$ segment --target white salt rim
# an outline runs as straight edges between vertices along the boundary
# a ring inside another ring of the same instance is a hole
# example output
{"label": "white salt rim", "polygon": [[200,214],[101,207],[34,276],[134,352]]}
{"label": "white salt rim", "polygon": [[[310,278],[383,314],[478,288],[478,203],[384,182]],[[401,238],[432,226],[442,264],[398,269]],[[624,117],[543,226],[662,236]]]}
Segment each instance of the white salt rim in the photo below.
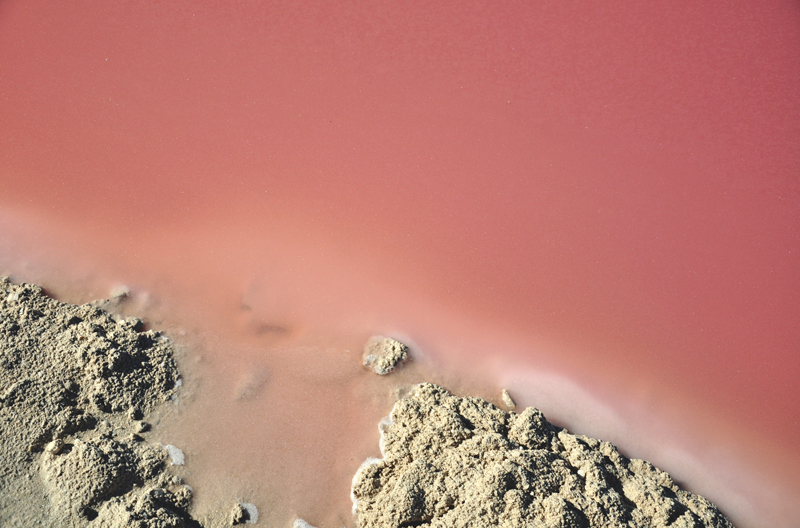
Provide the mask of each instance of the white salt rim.
{"label": "white salt rim", "polygon": [[248,517],[245,523],[253,524],[257,523],[258,519],[258,509],[254,504],[250,503],[240,503],[240,505],[243,509],[247,511]]}
{"label": "white salt rim", "polygon": [[181,449],[173,445],[166,445],[160,444],[167,452],[170,459],[171,465],[180,466],[185,465],[185,458],[184,454]]}

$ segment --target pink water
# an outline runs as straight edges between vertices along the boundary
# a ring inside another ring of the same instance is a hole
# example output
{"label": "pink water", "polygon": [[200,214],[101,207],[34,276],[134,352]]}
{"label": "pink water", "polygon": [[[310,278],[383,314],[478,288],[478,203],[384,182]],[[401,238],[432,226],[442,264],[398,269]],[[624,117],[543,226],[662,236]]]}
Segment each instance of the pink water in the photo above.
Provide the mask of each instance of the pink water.
{"label": "pink water", "polygon": [[[489,397],[504,386],[560,424],[615,441],[627,455],[652,459],[689,488],[710,497],[740,526],[793,526],[800,521],[796,474],[800,467],[800,332],[798,207],[800,199],[800,6],[795,2],[742,2],[732,5],[538,2],[421,4],[141,3],[97,2],[87,7],[8,0],[0,6],[0,269],[75,302],[105,295],[117,283],[132,287],[135,306],[186,348],[187,383],[195,392],[191,414],[169,432],[186,448],[198,491],[220,485],[270,504],[273,526],[296,513],[321,526],[346,523],[348,480],[362,458],[377,452],[377,419],[388,411],[390,384],[357,368],[358,348],[371,333],[393,333],[414,340],[422,359],[402,380],[437,377]],[[213,493],[198,493],[198,505],[212,509]],[[254,398],[235,399],[242,386],[256,387]]]}

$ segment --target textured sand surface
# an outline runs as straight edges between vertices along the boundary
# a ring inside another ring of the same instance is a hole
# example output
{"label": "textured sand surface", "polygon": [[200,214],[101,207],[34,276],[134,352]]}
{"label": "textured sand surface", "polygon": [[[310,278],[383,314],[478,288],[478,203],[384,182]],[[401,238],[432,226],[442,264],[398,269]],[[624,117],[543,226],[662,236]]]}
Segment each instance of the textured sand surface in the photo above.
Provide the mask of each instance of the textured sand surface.
{"label": "textured sand surface", "polygon": [[417,526],[432,527],[590,527],[594,528],[623,527],[731,527],[729,521],[706,499],[680,489],[667,474],[645,461],[627,459],[610,443],[567,432],[548,423],[539,410],[529,407],[519,414],[506,412],[481,399],[455,397],[435,384],[418,385],[410,395],[396,403],[389,419],[382,422],[381,450],[385,458],[365,461],[354,478],[352,493],[360,528]]}
{"label": "textured sand surface", "polygon": [[169,341],[154,331],[139,332],[140,320],[115,317],[93,305],[74,306],[45,297],[39,287],[26,284],[14,285],[5,278],[0,279],[0,488],[0,526],[62,526],[177,527],[198,525],[186,512],[192,497],[191,489],[170,471],[170,457],[164,446],[149,439],[150,424],[144,420],[152,410],[175,396],[179,380]]}
{"label": "textured sand surface", "polygon": [[366,343],[363,353],[363,365],[373,370],[376,374],[383,375],[391,373],[402,363],[407,360],[409,350],[408,346],[392,338],[381,336],[374,336]]}

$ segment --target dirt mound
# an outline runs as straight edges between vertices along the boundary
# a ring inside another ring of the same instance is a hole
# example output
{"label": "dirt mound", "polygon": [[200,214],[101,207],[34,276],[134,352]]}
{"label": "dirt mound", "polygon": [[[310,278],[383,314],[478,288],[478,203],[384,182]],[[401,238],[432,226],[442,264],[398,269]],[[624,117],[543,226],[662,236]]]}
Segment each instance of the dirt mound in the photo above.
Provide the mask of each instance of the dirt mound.
{"label": "dirt mound", "polygon": [[410,395],[396,403],[389,418],[381,423],[383,460],[372,459],[365,462],[354,477],[352,493],[360,528],[413,526],[428,527],[603,527],[731,527],[729,521],[706,499],[678,488],[668,474],[641,460],[627,459],[610,443],[570,433],[548,423],[540,411],[530,407],[520,414],[506,412],[481,399],[456,397],[437,385],[420,384]]}
{"label": "dirt mound", "polygon": [[0,279],[0,459],[0,526],[101,526],[176,527],[197,525],[186,512],[192,491],[168,471],[168,453],[158,443],[149,443],[145,437],[150,425],[141,418],[174,396],[179,380],[169,341],[154,331],[139,332],[140,320],[116,318],[93,305],[74,306],[45,297],[39,287],[27,284],[13,285],[5,278]]}

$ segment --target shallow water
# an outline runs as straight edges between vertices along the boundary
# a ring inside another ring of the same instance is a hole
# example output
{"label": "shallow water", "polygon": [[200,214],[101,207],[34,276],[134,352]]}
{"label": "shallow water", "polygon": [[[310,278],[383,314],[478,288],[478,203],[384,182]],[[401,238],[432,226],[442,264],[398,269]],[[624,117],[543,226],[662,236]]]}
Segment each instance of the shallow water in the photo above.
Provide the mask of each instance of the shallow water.
{"label": "shallow water", "polygon": [[[362,457],[376,453],[378,418],[389,410],[391,387],[426,377],[496,400],[501,386],[574,431],[610,438],[629,456],[649,458],[691,489],[713,499],[740,526],[791,525],[800,515],[787,499],[800,491],[792,476],[800,469],[798,402],[798,205],[800,45],[800,13],[794,4],[744,5],[723,11],[695,5],[587,7],[519,4],[421,7],[292,5],[99,5],[89,9],[6,1],[0,8],[0,62],[4,99],[0,137],[0,271],[43,284],[64,300],[87,301],[125,283],[134,293],[127,311],[143,313],[184,348],[190,411],[169,433],[185,446],[200,505],[214,506],[213,480],[269,503],[276,526],[295,513],[326,527],[346,515],[349,478]],[[411,338],[422,360],[401,379],[380,380],[357,367],[360,346],[372,332]]]}

